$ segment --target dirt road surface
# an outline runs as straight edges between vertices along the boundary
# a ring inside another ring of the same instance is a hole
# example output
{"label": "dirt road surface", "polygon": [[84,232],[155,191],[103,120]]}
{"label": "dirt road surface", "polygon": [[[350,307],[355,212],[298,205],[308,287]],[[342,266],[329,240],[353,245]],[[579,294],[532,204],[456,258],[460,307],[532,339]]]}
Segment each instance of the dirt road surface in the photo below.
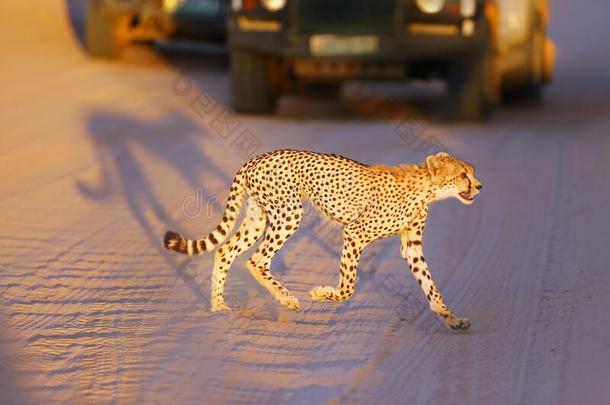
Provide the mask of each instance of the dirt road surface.
{"label": "dirt road surface", "polygon": [[[558,72],[542,106],[504,105],[488,125],[449,125],[434,118],[435,95],[417,83],[397,92],[392,86],[348,86],[340,101],[305,97],[284,99],[277,117],[233,116],[228,108],[230,91],[226,54],[212,50],[190,52],[166,46],[131,48],[120,62],[92,61],[83,52],[78,41],[80,1],[1,2],[0,7],[0,166],[0,403],[361,403],[536,404],[607,403],[610,399],[610,169],[610,31],[607,27],[609,2],[554,0],[551,33],[558,45]],[[236,309],[228,314],[210,313],[208,302],[212,255],[189,259],[164,252],[159,239],[168,228],[196,238],[215,227],[233,174],[250,155],[278,148],[295,148],[337,153],[368,163],[421,162],[427,153],[441,148],[473,163],[484,186],[481,196],[470,208],[452,200],[432,206],[424,247],[433,274],[450,308],[474,324],[468,333],[453,334],[434,319],[398,251],[398,241],[389,238],[370,247],[363,256],[355,296],[343,305],[312,303],[307,296],[311,286],[335,283],[338,269],[337,230],[312,215],[273,263],[276,274],[299,298],[305,311],[293,314],[282,309],[251,278],[240,258],[229,275],[227,301]],[[392,112],[397,105],[413,113],[401,126]]]}

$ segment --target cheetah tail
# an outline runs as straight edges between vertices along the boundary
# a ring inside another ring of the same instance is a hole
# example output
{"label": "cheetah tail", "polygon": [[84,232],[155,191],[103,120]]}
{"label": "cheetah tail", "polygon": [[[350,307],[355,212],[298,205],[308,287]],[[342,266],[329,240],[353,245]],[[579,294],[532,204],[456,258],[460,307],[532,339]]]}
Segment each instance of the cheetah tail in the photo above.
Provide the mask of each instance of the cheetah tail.
{"label": "cheetah tail", "polygon": [[167,231],[164,236],[163,242],[166,249],[190,255],[202,254],[212,250],[219,244],[225,240],[228,234],[235,226],[244,200],[246,185],[245,172],[243,167],[236,175],[233,181],[222,221],[211,233],[202,239],[194,240],[187,239],[182,237],[177,232]]}

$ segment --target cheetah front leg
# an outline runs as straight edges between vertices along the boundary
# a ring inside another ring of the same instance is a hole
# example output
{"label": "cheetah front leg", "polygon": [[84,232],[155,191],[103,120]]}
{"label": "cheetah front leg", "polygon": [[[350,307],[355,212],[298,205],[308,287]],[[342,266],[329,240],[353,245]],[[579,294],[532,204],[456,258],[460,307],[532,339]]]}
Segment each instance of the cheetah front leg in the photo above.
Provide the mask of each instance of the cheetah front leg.
{"label": "cheetah front leg", "polygon": [[344,230],[343,235],[343,247],[340,268],[340,283],[337,287],[325,286],[319,286],[314,288],[309,292],[312,299],[320,301],[332,300],[335,301],[342,301],[351,297],[355,290],[356,270],[362,250],[364,247],[362,243],[348,232]]}
{"label": "cheetah front leg", "polygon": [[410,267],[411,271],[427,298],[431,309],[441,320],[445,325],[454,330],[467,330],[470,326],[470,322],[466,319],[456,317],[447,307],[444,303],[441,295],[432,278],[423,254],[422,245],[422,234],[424,225],[423,220],[412,224],[405,230],[401,234],[401,256],[406,259]]}

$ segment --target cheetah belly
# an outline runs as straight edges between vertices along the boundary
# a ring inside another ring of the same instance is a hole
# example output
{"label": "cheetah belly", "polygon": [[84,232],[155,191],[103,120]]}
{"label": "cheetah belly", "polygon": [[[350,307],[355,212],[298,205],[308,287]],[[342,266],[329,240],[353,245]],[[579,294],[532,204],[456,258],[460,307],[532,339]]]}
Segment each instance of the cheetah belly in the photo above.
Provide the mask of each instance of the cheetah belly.
{"label": "cheetah belly", "polygon": [[364,189],[364,184],[355,185],[352,181],[347,186],[347,181],[340,177],[333,179],[318,178],[316,175],[305,178],[301,178],[300,187],[301,195],[306,198],[325,216],[334,221],[344,224],[352,222],[359,218],[366,209],[368,193]]}

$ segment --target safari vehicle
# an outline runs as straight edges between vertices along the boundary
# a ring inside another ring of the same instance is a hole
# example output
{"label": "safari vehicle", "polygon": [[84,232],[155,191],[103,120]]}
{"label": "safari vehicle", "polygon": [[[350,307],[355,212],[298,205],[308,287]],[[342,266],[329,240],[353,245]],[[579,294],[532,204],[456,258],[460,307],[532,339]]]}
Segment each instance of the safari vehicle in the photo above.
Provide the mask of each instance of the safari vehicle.
{"label": "safari vehicle", "polygon": [[488,117],[494,104],[500,100],[503,91],[526,91],[536,94],[551,78],[553,66],[553,45],[547,38],[548,8],[546,0],[259,0],[232,0],[227,22],[232,74],[234,108],[240,112],[269,113],[274,110],[278,97],[310,83],[340,83],[349,79],[380,79],[403,80],[410,78],[442,78],[447,82],[451,115],[456,119],[479,120]]}
{"label": "safari vehicle", "polygon": [[134,41],[149,41],[174,37],[212,40],[222,42],[225,38],[225,32],[226,0],[88,0],[85,27],[85,45],[89,54],[95,57],[110,58],[118,58],[125,46]]}

